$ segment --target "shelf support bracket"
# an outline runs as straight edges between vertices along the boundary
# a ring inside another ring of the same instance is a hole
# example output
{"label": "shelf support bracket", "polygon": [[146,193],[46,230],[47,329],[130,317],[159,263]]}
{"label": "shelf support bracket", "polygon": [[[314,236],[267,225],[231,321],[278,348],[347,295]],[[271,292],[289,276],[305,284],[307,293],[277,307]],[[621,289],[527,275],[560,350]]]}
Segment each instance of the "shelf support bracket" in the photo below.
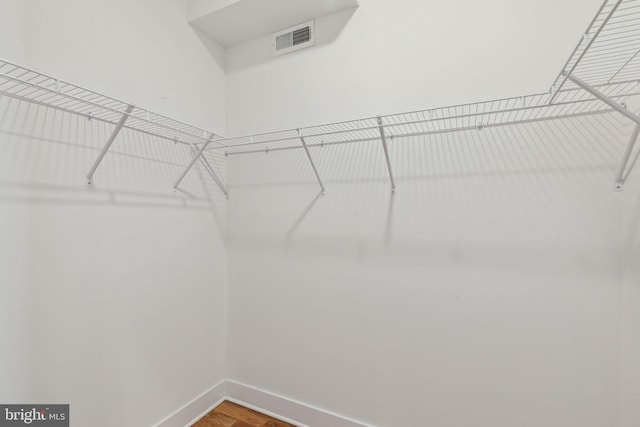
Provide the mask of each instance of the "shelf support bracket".
{"label": "shelf support bracket", "polygon": [[128,119],[130,115],[134,108],[134,104],[129,104],[125,112],[120,119],[112,133],[103,147],[100,153],[87,175],[87,185],[93,185],[93,176],[113,143]]}
{"label": "shelf support bracket", "polygon": [[632,133],[629,141],[625,150],[616,178],[614,185],[614,189],[617,191],[621,191],[623,190],[627,174],[627,167],[637,141],[638,141],[640,134],[640,124],[636,124]]}
{"label": "shelf support bracket", "polygon": [[588,92],[608,105],[618,112],[625,116],[636,123],[636,124],[640,125],[640,116],[636,115],[611,98],[601,92],[573,75],[569,75],[568,79],[578,86],[584,90]]}
{"label": "shelf support bracket", "polygon": [[395,195],[396,186],[390,160],[384,127],[382,119],[379,115],[377,119],[380,136],[382,143],[388,171],[391,183],[392,194]]}
{"label": "shelf support bracket", "polygon": [[614,100],[573,75],[569,75],[568,79],[579,87],[588,92],[597,98],[634,122],[635,122],[635,127],[625,151],[624,155],[614,182],[614,189],[617,191],[622,191],[624,186],[625,178],[625,172],[627,168],[630,157],[640,134],[640,116],[639,116],[628,110],[625,107]]}
{"label": "shelf support bracket", "polygon": [[300,139],[313,170],[321,189],[321,192],[324,196],[325,192],[325,188],[317,170],[316,166],[311,155],[301,130],[299,128],[298,131],[298,135],[299,139]]}
{"label": "shelf support bracket", "polygon": [[229,193],[225,186],[224,186],[222,182],[211,165],[208,161],[205,156],[201,156],[200,159],[201,162],[210,175],[227,198],[229,197]]}
{"label": "shelf support bracket", "polygon": [[174,185],[174,190],[177,190],[180,184],[190,170],[202,155],[204,151],[209,145],[212,141],[214,136],[213,133],[208,140],[204,143],[197,154],[183,172],[177,180]]}

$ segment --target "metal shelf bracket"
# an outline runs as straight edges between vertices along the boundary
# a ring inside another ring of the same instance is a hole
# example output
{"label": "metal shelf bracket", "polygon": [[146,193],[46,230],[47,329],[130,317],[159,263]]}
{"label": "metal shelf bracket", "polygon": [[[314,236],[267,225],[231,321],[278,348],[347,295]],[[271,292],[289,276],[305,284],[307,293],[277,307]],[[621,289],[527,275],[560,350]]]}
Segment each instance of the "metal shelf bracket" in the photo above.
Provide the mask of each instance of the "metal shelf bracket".
{"label": "metal shelf bracket", "polygon": [[207,140],[202,146],[197,154],[183,172],[177,180],[174,185],[174,191],[178,189],[179,185],[194,165],[202,155],[204,151],[209,145],[212,141],[215,135],[211,133],[211,135]]}
{"label": "metal shelf bracket", "polygon": [[626,170],[633,150],[640,134],[640,116],[637,115],[626,109],[625,106],[617,102],[593,87],[573,75],[569,75],[568,79],[576,85],[594,96],[611,107],[616,111],[635,122],[635,127],[626,148],[614,182],[614,191],[622,191],[624,186],[625,180],[627,175]]}
{"label": "metal shelf bracket", "polygon": [[578,86],[591,94],[617,111],[636,123],[636,124],[640,124],[640,116],[636,115],[614,100],[601,92],[597,89],[591,86],[573,75],[569,75],[568,79]]}
{"label": "metal shelf bracket", "polygon": [[627,167],[631,156],[635,146],[640,136],[640,124],[636,124],[630,138],[624,153],[623,158],[619,167],[614,184],[614,191],[623,191],[625,182],[628,175],[630,171],[627,171]]}
{"label": "metal shelf bracket", "polygon": [[220,189],[225,195],[228,200],[229,197],[229,193],[227,189],[222,182],[211,165],[208,161],[205,156],[201,156],[200,159],[201,162],[207,171],[218,186]]}
{"label": "metal shelf bracket", "polygon": [[125,124],[130,115],[134,108],[134,104],[129,104],[125,112],[120,119],[112,133],[107,141],[103,147],[97,159],[95,160],[93,165],[87,175],[87,185],[92,186],[93,184],[93,176],[108,151],[118,135]]}
{"label": "metal shelf bracket", "polygon": [[298,131],[298,136],[301,142],[315,175],[320,186],[322,195],[326,194],[325,193],[325,188],[317,170],[316,166],[311,155],[301,130],[299,128]]}
{"label": "metal shelf bracket", "polygon": [[382,144],[387,165],[387,167],[391,183],[392,194],[395,195],[396,187],[395,181],[391,165],[386,138],[385,130],[384,129],[384,125],[381,116],[378,116],[377,119],[380,136]]}

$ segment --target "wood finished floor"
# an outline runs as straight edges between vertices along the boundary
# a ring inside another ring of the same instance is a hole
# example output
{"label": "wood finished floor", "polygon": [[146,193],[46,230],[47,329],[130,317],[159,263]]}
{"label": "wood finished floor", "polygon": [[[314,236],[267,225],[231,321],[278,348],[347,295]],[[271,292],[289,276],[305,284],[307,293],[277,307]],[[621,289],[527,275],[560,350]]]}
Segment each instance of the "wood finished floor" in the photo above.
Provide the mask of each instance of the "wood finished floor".
{"label": "wood finished floor", "polygon": [[225,401],[198,421],[191,427],[295,427],[295,426],[270,417],[263,414],[233,403]]}

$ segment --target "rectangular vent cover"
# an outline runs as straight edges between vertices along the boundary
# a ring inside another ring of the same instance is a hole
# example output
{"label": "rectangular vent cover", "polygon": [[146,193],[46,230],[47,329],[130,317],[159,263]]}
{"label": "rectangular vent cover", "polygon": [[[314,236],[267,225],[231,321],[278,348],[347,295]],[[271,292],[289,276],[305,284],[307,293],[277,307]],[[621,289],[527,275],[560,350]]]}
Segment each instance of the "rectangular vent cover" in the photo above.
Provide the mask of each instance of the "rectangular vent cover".
{"label": "rectangular vent cover", "polygon": [[292,52],[304,48],[309,47],[314,45],[314,20],[274,33],[272,39],[273,55],[276,56]]}

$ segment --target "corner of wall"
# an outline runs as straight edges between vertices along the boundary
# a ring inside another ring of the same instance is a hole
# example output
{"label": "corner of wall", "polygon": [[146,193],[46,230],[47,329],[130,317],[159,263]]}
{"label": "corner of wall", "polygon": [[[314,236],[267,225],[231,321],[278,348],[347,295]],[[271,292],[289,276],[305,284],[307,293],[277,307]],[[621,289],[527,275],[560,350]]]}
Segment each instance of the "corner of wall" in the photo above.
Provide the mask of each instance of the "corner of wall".
{"label": "corner of wall", "polygon": [[173,427],[190,426],[218,405],[225,400],[226,392],[226,381],[222,380],[214,386],[195,397],[184,405],[157,423],[152,427]]}
{"label": "corner of wall", "polygon": [[241,405],[285,422],[302,427],[319,426],[344,427],[372,427],[371,425],[310,405],[233,380],[225,379],[196,397],[156,424],[152,427],[189,427],[225,400]]}

